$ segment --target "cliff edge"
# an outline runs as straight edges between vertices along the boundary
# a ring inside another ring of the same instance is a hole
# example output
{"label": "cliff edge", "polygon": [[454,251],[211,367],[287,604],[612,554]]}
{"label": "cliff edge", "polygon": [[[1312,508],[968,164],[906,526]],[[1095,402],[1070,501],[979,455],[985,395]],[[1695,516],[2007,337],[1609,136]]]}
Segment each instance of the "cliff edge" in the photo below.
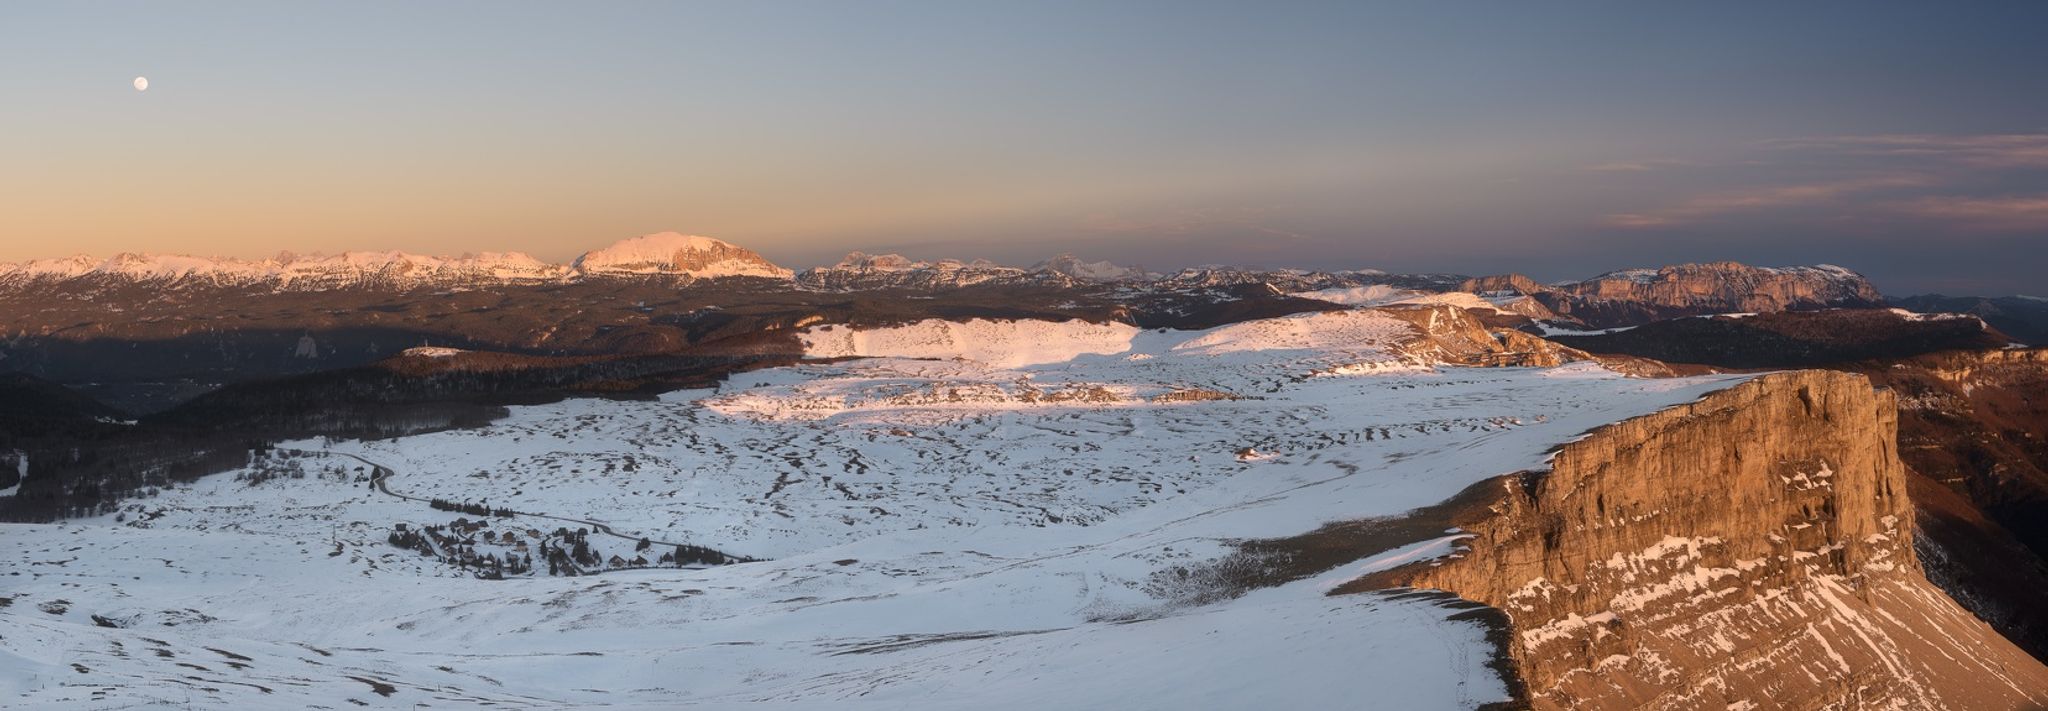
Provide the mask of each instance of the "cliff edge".
{"label": "cliff edge", "polygon": [[1874,389],[1864,376],[1827,370],[1769,374],[1690,404],[1597,429],[1556,451],[1551,469],[1503,478],[1498,497],[1459,516],[1468,549],[1454,558],[1397,569],[1352,586],[1436,588],[1498,608],[1511,619],[1505,651],[1536,709],[2030,709],[2048,706],[2048,670],[1926,581],[1913,546],[1914,516],[1896,443],[1897,409],[1891,391]]}

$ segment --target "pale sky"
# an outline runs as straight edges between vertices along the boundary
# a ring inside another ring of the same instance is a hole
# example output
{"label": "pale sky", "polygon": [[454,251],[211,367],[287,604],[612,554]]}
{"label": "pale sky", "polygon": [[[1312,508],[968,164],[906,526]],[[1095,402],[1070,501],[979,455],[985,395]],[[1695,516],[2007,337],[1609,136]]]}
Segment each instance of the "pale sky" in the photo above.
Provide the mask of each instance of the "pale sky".
{"label": "pale sky", "polygon": [[1029,263],[1061,251],[1164,269],[1200,263],[1582,276],[1622,267],[1727,259],[1763,264],[1836,263],[1866,272],[1888,293],[2048,293],[2048,3],[1474,3],[934,2],[622,3],[0,3],[0,260],[137,251],[259,257],[282,251],[402,250],[432,254],[516,250],[557,261],[625,237],[668,229],[723,238],[798,268],[830,262],[849,250]]}

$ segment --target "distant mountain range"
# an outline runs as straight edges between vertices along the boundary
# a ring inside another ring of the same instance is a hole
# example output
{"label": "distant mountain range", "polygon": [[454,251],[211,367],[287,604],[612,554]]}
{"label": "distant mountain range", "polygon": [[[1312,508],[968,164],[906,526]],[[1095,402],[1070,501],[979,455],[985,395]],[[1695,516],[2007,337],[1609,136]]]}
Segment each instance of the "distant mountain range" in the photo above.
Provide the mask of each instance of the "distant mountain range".
{"label": "distant mountain range", "polygon": [[353,288],[401,289],[562,282],[591,277],[663,277],[686,278],[750,277],[789,279],[792,273],[747,249],[706,237],[661,233],[630,239],[582,255],[568,265],[551,264],[520,252],[492,252],[454,257],[428,256],[397,252],[349,252],[338,255],[300,256],[286,253],[270,259],[258,260],[125,253],[106,259],[78,256],[0,265],[0,289],[19,289],[59,283],[148,284],[167,287],[260,288],[281,291],[313,291]]}
{"label": "distant mountain range", "polygon": [[0,292],[60,286],[73,289],[99,287],[216,288],[281,291],[449,289],[576,282],[593,279],[631,279],[682,282],[743,277],[789,283],[797,289],[828,292],[904,290],[933,291],[987,285],[1026,285],[1067,288],[1113,285],[1158,290],[1191,290],[1263,285],[1285,294],[1380,285],[1423,292],[1467,291],[1498,296],[1527,296],[1543,308],[1526,310],[1532,316],[1561,318],[1594,325],[1732,310],[1760,311],[1883,304],[1884,298],[1859,274],[1837,266],[1767,268],[1726,262],[1614,271],[1584,281],[1544,284],[1517,274],[1472,278],[1451,274],[1392,275],[1376,270],[1323,271],[1202,266],[1165,274],[1062,254],[1028,267],[1006,266],[983,260],[914,260],[894,254],[851,253],[835,264],[797,271],[776,264],[752,250],[713,238],[665,232],[628,239],[584,254],[567,264],[551,264],[520,252],[492,252],[450,257],[391,252],[361,252],[308,256],[285,254],[260,260],[124,253],[106,259],[82,256],[0,264]]}
{"label": "distant mountain range", "polygon": [[[0,297],[34,302],[44,295],[81,295],[119,291],[117,309],[159,291],[190,299],[217,292],[237,294],[343,292],[391,293],[467,291],[618,281],[674,286],[749,280],[748,288],[830,294],[895,291],[925,293],[976,288],[1023,288],[1041,291],[1081,291],[1122,302],[1165,294],[1204,294],[1224,300],[1244,299],[1245,290],[1353,305],[1450,292],[1473,292],[1498,310],[1570,328],[1605,329],[1692,315],[1896,306],[1918,312],[1971,314],[2024,343],[2048,343],[2048,299],[2030,296],[1995,297],[1927,295],[1886,298],[1859,273],[1833,265],[1766,267],[1720,262],[1611,271],[1585,280],[1544,283],[1523,275],[1393,274],[1371,269],[1332,271],[1201,266],[1165,273],[1062,254],[1023,268],[981,260],[914,260],[900,255],[853,252],[834,264],[799,271],[778,265],[752,250],[713,238],[666,232],[627,239],[556,265],[519,252],[489,252],[456,256],[430,256],[391,251],[244,259],[125,253],[104,258],[85,255],[0,264]],[[13,329],[0,319],[0,335],[46,334],[59,324],[14,319]]]}
{"label": "distant mountain range", "polygon": [[[854,252],[833,265],[795,271],[722,240],[669,232],[631,238],[556,265],[517,252],[438,257],[389,252],[249,260],[130,254],[106,258],[73,257],[0,265],[0,372],[26,372],[87,388],[108,373],[123,374],[122,395],[94,392],[141,411],[232,380],[364,365],[421,344],[555,356],[670,353],[737,335],[770,332],[821,319],[883,324],[926,317],[1116,320],[1143,328],[1204,328],[1240,320],[1351,306],[1420,301],[1494,310],[1496,325],[1543,334],[1598,331],[1693,315],[1877,307],[1886,301],[1864,277],[1842,267],[1755,267],[1726,262],[1609,272],[1585,281],[1545,283],[1520,275],[1392,274],[1376,270],[1325,271],[1201,266],[1165,273],[1062,254],[1027,267],[958,260],[929,261]],[[1907,303],[1918,311],[1968,310],[2016,339],[2044,343],[2048,335],[2022,321],[2048,312],[2048,302],[2028,299],[1965,300]],[[147,403],[134,383],[149,383]]]}
{"label": "distant mountain range", "polygon": [[[628,239],[584,254],[566,264],[551,264],[521,252],[489,252],[456,256],[427,256],[393,251],[304,256],[287,253],[262,260],[126,253],[104,258],[83,255],[0,264],[0,291],[18,291],[59,285],[71,288],[145,286],[184,289],[228,288],[294,292],[360,289],[395,291],[579,282],[591,279],[651,279],[676,283],[744,277],[791,283],[799,289],[832,292],[897,289],[942,290],[992,284],[1067,287],[1106,284],[1154,284],[1163,288],[1212,288],[1268,282],[1284,289],[1320,288],[1386,276],[1376,271],[1321,272],[1198,267],[1164,275],[1102,261],[1089,261],[1064,253],[1028,267],[1007,266],[984,260],[916,261],[897,254],[873,255],[854,251],[836,264],[799,271],[777,265],[753,250],[708,237],[665,232]],[[1441,274],[1427,285],[1445,289],[1463,277]]]}
{"label": "distant mountain range", "polygon": [[1458,290],[1490,295],[1528,295],[1559,316],[1599,328],[1630,325],[1675,317],[1728,312],[1770,312],[1824,308],[1864,308],[1882,306],[1886,299],[1862,276],[1845,268],[1829,265],[1802,267],[1754,267],[1728,261],[1609,272],[1584,281],[1541,284],[1517,274],[1476,278],[1463,283]]}
{"label": "distant mountain range", "polygon": [[0,372],[25,371],[76,384],[93,372],[120,372],[185,393],[183,382],[206,383],[254,373],[291,373],[364,364],[419,344],[490,349],[545,355],[664,353],[734,335],[786,328],[821,318],[880,323],[926,317],[1074,318],[1121,321],[1142,327],[1200,328],[1252,318],[1361,305],[1425,302],[1494,310],[1498,324],[1544,335],[1595,332],[1689,316],[1899,306],[1918,312],[1973,314],[2018,342],[2048,343],[2048,299],[1925,296],[1888,300],[1855,271],[1835,266],[1759,267],[1723,262],[1613,271],[1586,280],[1544,283],[1522,275],[1392,274],[1376,270],[1323,271],[1202,266],[1164,273],[1062,254],[1027,267],[951,259],[931,261],[855,252],[834,264],[796,272],[751,250],[712,238],[667,232],[627,239],[559,265],[514,252],[438,257],[384,251],[248,260],[135,254],[38,260],[0,266]]}

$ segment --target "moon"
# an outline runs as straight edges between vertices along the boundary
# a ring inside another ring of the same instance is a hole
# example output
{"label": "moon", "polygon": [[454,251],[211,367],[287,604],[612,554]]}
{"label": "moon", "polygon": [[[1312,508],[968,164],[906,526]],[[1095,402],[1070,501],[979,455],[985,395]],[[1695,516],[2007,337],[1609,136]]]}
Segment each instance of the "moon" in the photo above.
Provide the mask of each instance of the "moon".
{"label": "moon", "polygon": [[139,76],[134,79],[133,84],[135,88],[138,92],[147,90],[149,83],[148,78]]}

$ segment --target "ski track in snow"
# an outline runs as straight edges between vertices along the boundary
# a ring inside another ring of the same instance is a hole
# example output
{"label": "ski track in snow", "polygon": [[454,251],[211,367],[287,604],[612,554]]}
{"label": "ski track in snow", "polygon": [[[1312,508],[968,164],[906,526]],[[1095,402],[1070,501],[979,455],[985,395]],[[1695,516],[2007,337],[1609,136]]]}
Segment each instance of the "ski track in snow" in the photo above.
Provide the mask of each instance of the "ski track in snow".
{"label": "ski track in snow", "polygon": [[[480,706],[507,708],[1186,708],[1305,707],[1462,708],[1505,698],[1480,627],[1425,596],[1323,594],[1366,569],[1450,553],[1455,535],[1421,541],[1317,576],[1206,605],[1174,607],[1145,590],[1155,572],[1223,557],[1236,539],[1296,535],[1333,521],[1402,514],[1490,477],[1543,465],[1545,450],[1600,425],[1695,399],[1741,378],[1629,379],[1584,363],[1551,369],[1466,369],[1415,362],[1385,348],[1409,332],[1371,311],[1252,321],[1202,332],[1106,331],[1098,324],[914,324],[820,347],[835,355],[919,356],[970,327],[978,360],[879,357],[740,374],[719,389],[675,392],[654,401],[575,400],[520,408],[490,427],[377,441],[293,442],[283,448],[359,456],[397,469],[403,492],[597,521],[624,532],[773,560],[715,568],[622,570],[596,576],[486,581],[383,542],[393,523],[445,523],[459,516],[376,493],[359,480],[313,476],[249,485],[223,473],[134,503],[123,517],[3,527],[0,689],[37,708],[119,708],[157,703],[212,708]],[[1058,360],[1043,357],[1067,328],[1096,339]],[[1244,399],[1161,399],[1195,389]],[[498,530],[557,525],[516,518],[497,521]],[[314,468],[360,464],[339,456],[310,459]]]}

